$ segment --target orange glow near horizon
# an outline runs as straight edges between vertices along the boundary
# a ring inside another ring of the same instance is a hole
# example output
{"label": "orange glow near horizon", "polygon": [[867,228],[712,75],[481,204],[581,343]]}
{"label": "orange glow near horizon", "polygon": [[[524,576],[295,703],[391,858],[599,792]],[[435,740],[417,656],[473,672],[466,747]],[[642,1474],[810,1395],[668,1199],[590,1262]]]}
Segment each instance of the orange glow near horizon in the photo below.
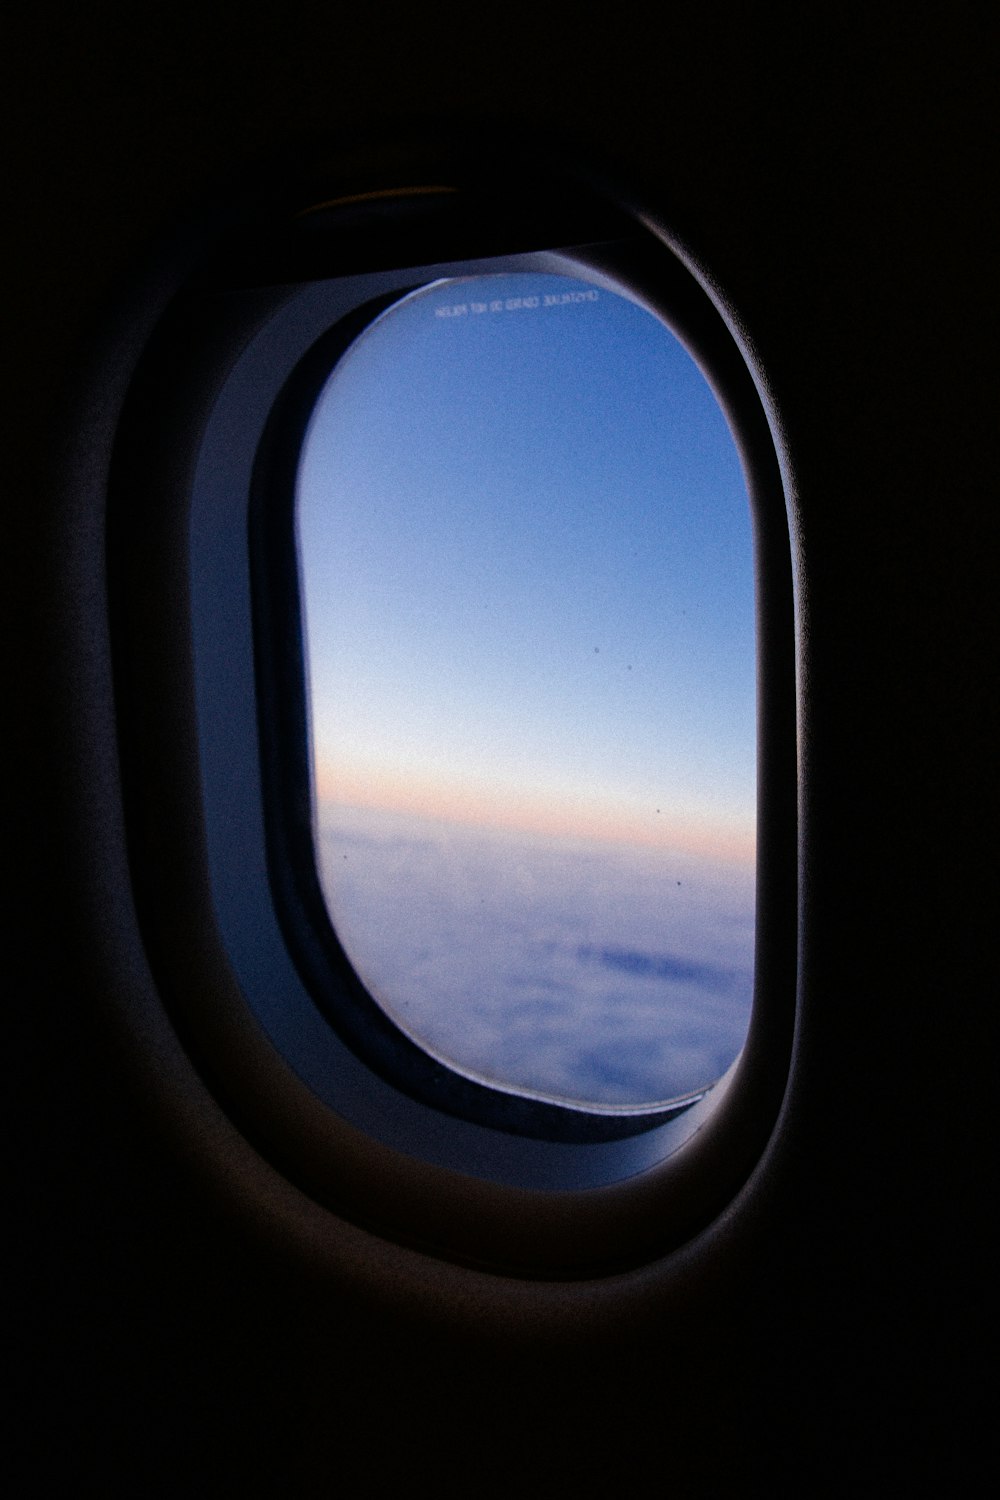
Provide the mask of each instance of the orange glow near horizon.
{"label": "orange glow near horizon", "polygon": [[751,864],[755,853],[754,827],[657,807],[645,815],[623,804],[601,803],[595,799],[504,793],[497,790],[368,768],[341,766],[335,768],[325,765],[315,767],[316,793],[320,809],[338,804],[417,816],[464,825],[536,835],[676,850],[707,858]]}

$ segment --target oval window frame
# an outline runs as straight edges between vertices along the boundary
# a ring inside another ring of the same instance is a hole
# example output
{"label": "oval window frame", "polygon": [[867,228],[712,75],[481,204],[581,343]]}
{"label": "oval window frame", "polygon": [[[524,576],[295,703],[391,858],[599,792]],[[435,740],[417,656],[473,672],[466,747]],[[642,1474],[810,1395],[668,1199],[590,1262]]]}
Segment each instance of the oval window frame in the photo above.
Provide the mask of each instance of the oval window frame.
{"label": "oval window frame", "polygon": [[[423,174],[400,190],[313,195],[313,205],[263,217],[217,239],[144,350],[123,417],[112,474],[110,539],[115,665],[120,694],[129,834],[142,928],[168,1010],[203,1076],[246,1135],[294,1182],[350,1220],[455,1260],[531,1275],[581,1275],[647,1258],[694,1232],[744,1181],[769,1134],[786,1080],[795,999],[795,714],[791,548],[776,444],[746,357],[714,300],[662,234],[582,187],[497,180],[490,203],[489,174],[453,166],[445,190]],[[274,467],[289,462],[279,408],[320,340],[345,338],[376,301],[413,288],[414,267],[426,278],[568,261],[629,288],[664,319],[706,371],[741,451],[751,493],[758,579],[758,841],[755,999],[747,1045],[727,1075],[696,1103],[612,1114],[627,1127],[608,1132],[609,1112],[556,1110],[567,1130],[534,1101],[500,1090],[506,1120],[451,1096],[432,1077],[420,1093],[344,1044],[321,1013],[296,927],[303,902],[282,883],[302,860],[289,852],[288,830],[302,827],[301,783],[285,773],[295,706],[280,701],[288,629],[286,592],[254,586],[273,517]],[[318,279],[300,231],[314,217],[352,216],[359,203],[377,206],[377,227],[348,242],[341,263],[366,259],[375,269]],[[547,247],[443,260],[427,248],[511,238]],[[446,213],[422,212],[403,267],[389,265],[391,229],[415,204]],[[287,231],[277,252],[260,226],[277,222]],[[249,265],[239,259],[246,244],[266,247]]]}

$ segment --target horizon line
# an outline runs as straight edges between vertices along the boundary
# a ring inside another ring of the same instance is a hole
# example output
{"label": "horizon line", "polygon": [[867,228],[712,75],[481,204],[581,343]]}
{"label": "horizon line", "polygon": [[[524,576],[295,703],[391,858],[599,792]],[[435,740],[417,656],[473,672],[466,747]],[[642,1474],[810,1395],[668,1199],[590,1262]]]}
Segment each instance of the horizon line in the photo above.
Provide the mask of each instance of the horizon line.
{"label": "horizon line", "polygon": [[317,767],[315,773],[317,815],[334,806],[421,817],[462,826],[570,840],[582,840],[655,849],[673,850],[743,864],[752,864],[756,853],[756,826],[727,824],[659,807],[645,817],[622,807],[574,804],[565,798],[503,800],[482,790],[388,775]]}

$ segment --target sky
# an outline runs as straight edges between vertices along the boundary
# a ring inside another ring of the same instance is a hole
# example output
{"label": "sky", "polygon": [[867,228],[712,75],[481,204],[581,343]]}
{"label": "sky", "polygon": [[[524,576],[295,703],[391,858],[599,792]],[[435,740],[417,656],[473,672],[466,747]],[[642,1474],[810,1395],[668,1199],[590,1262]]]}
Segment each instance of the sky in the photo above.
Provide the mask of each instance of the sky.
{"label": "sky", "polygon": [[316,785],[319,802],[411,812],[471,825],[700,851],[746,861],[753,855],[755,795],[755,655],[750,514],[737,451],[715,397],[690,356],[657,317],[625,296],[563,276],[520,273],[445,281],[414,293],[376,320],[339,362],[319,397],[305,436],[298,477],[297,520]]}

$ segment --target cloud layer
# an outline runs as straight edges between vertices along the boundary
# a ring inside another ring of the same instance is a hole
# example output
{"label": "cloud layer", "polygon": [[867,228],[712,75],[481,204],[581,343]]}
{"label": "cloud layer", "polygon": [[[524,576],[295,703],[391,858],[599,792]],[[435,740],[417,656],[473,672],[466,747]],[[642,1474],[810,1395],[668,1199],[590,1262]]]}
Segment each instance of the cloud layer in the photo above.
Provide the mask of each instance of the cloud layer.
{"label": "cloud layer", "polygon": [[320,873],[334,925],[363,980],[384,1009],[421,1045],[475,1076],[546,1095],[597,1104],[640,1104],[663,1100],[703,1087],[724,1073],[743,1045],[752,997],[753,878],[745,866],[710,862],[688,853],[508,835],[343,805],[324,808],[319,841]]}

